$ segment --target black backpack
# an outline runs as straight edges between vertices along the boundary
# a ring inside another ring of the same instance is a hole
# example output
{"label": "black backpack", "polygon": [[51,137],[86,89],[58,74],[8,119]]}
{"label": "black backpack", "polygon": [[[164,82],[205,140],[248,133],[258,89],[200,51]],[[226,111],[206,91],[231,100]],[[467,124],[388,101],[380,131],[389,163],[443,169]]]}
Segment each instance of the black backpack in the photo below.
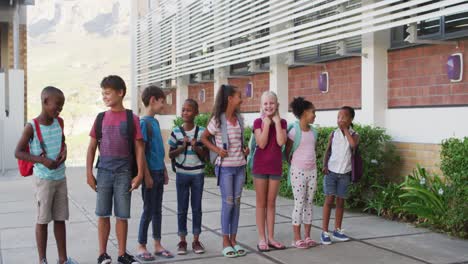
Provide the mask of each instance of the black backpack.
{"label": "black backpack", "polygon": [[[171,158],[171,163],[172,171],[175,172],[176,172],[176,167],[181,166],[182,166],[186,159],[187,151],[188,146],[187,145],[184,151],[184,156],[183,160],[180,164],[176,162],[175,156],[172,160]],[[196,139],[198,138],[199,126],[195,126],[195,130],[194,137]],[[178,126],[184,138],[186,137],[186,133],[183,128],[182,126]],[[199,158],[203,163],[204,161],[205,160],[199,157]],[[173,150],[172,148],[171,150]],[[183,145],[183,142],[182,143]],[[198,157],[198,154],[197,155]]]}
{"label": "black backpack", "polygon": [[[133,119],[133,114],[132,110],[126,109],[127,128],[128,142],[130,157],[131,164],[132,178],[138,175],[138,168],[136,160],[135,147],[135,143],[134,139],[135,135],[135,128],[133,124],[134,120]],[[95,129],[95,133],[98,144],[98,148],[100,148],[100,144],[102,139],[102,125],[105,113],[106,112],[100,112],[96,118]],[[99,164],[99,156],[95,167],[97,168]]]}

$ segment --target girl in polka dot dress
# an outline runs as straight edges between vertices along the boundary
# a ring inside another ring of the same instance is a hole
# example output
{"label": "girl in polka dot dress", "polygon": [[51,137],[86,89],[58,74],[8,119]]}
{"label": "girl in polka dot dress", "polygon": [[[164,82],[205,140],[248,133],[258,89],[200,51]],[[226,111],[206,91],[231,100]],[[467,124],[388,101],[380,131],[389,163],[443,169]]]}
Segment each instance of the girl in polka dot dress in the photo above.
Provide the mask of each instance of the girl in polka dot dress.
{"label": "girl in polka dot dress", "polygon": [[[292,221],[294,236],[292,246],[303,249],[310,248],[318,244],[310,238],[310,233],[313,216],[313,199],[317,186],[316,153],[315,154],[317,134],[311,124],[315,121],[315,108],[313,104],[301,97],[297,97],[289,104],[294,114],[298,120],[293,124],[288,127],[288,138],[286,146],[286,154],[290,163],[290,171],[289,176],[294,198],[294,208],[292,214]],[[301,224],[304,224],[304,239],[301,238]]]}

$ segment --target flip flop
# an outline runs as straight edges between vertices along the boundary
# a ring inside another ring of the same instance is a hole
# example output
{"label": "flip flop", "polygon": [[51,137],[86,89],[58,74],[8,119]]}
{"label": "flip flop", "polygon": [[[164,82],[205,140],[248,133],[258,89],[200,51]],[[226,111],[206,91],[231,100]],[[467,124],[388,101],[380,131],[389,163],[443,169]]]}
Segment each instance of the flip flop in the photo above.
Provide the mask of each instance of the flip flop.
{"label": "flip flop", "polygon": [[166,258],[174,258],[174,257],[171,252],[167,250],[163,250],[163,251],[153,253],[157,256],[163,257]]}
{"label": "flip flop", "polygon": [[318,243],[310,238],[311,237],[306,237],[304,241],[308,246],[309,247],[314,247],[318,245]]}
{"label": "flip flop", "polygon": [[306,249],[310,247],[305,242],[304,240],[296,240],[298,241],[293,241],[292,244],[292,246],[297,248],[300,249]]}
{"label": "flip flop", "polygon": [[275,241],[274,242],[270,242],[269,241],[268,246],[276,250],[281,250],[286,249],[286,246],[279,242]]}
{"label": "flip flop", "polygon": [[136,259],[137,258],[143,261],[154,261],[155,259],[155,258],[151,253],[147,252],[141,252],[143,253],[139,253],[136,255]]}
{"label": "flip flop", "polygon": [[234,247],[234,249],[236,252],[238,256],[244,256],[248,253],[247,252],[243,247],[238,244],[237,243]]}
{"label": "flip flop", "polygon": [[230,246],[226,247],[222,250],[222,252],[223,256],[229,258],[234,258],[238,256],[238,255],[234,248]]}
{"label": "flip flop", "polygon": [[269,245],[264,241],[266,240],[260,240],[258,244],[257,243],[257,248],[259,252],[269,252],[270,250]]}

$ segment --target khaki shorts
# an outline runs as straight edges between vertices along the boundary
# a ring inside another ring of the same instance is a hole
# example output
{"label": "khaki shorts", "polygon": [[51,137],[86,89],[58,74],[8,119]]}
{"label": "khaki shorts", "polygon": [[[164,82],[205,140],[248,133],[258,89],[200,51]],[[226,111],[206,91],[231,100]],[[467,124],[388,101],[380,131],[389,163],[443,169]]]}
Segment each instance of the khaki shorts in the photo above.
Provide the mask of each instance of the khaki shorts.
{"label": "khaki shorts", "polygon": [[47,224],[52,221],[64,221],[69,219],[68,195],[67,192],[67,183],[66,178],[59,180],[51,180],[41,179],[36,176],[36,191],[37,213],[37,224]]}

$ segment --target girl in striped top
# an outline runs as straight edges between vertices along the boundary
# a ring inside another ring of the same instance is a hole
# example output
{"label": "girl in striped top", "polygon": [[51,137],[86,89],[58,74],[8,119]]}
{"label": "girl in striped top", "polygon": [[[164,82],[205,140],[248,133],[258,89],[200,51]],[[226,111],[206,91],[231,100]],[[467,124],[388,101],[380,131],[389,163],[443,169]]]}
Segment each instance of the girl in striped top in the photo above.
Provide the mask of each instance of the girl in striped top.
{"label": "girl in striped top", "polygon": [[[206,130],[202,134],[202,143],[209,148],[210,151],[217,153],[218,156],[215,162],[215,173],[218,178],[222,200],[221,222],[223,237],[223,255],[227,257],[245,256],[246,250],[237,244],[236,240],[240,211],[240,202],[243,186],[245,182],[245,168],[246,162],[245,158],[248,154],[249,150],[243,146],[243,122],[240,117],[239,110],[242,101],[240,89],[234,86],[226,85],[221,85],[216,97],[215,104],[213,108],[212,115]],[[225,134],[223,143],[222,127],[225,127],[227,134],[227,143]],[[211,136],[215,138],[214,145],[210,140]]]}

